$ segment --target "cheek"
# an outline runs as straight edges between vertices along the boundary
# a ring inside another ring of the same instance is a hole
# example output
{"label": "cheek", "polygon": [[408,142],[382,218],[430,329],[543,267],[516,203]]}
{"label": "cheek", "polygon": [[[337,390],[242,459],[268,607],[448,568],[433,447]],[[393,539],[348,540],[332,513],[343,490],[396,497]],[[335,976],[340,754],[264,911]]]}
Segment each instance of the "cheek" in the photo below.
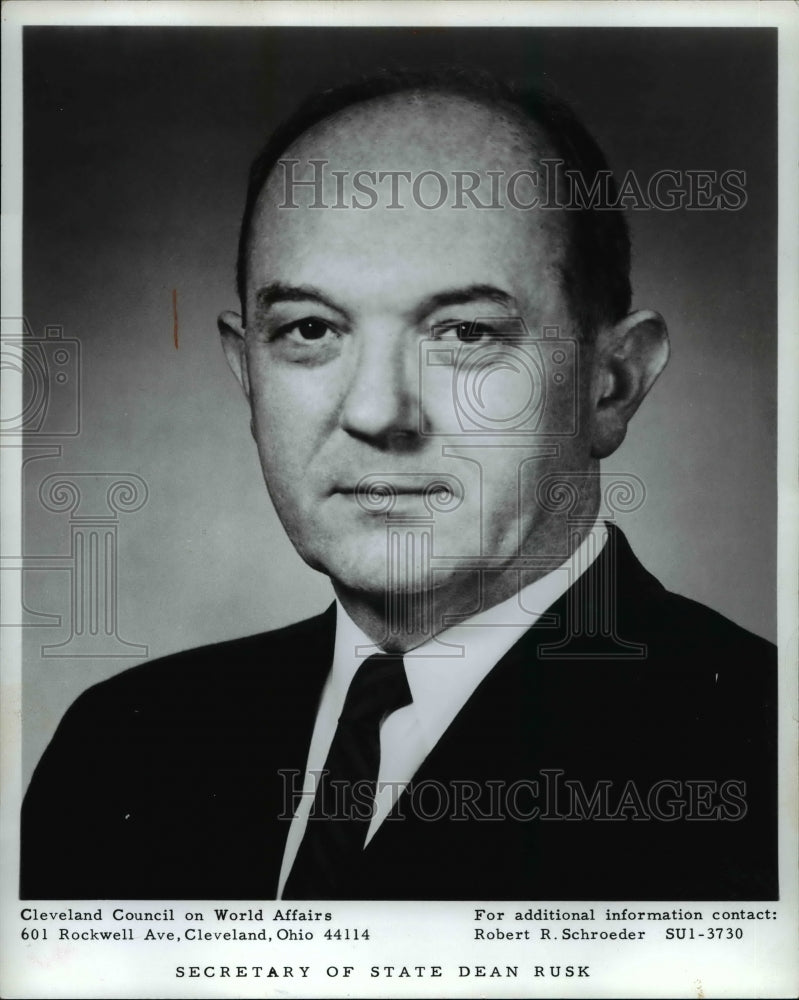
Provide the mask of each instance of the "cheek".
{"label": "cheek", "polygon": [[290,396],[283,398],[281,393],[272,394],[263,391],[253,397],[253,429],[264,479],[271,498],[282,519],[290,515],[303,493],[297,489],[303,481],[310,454],[312,450],[306,434],[307,421]]}
{"label": "cheek", "polygon": [[302,464],[319,444],[331,423],[335,408],[329,385],[312,373],[262,361],[251,368],[252,410],[256,437],[261,455],[272,463],[288,467]]}
{"label": "cheek", "polygon": [[577,406],[578,378],[576,345],[572,339],[560,337],[520,343],[507,341],[483,345],[433,344],[422,368],[422,399],[432,424],[444,432],[519,434],[541,434],[567,437],[578,432]]}

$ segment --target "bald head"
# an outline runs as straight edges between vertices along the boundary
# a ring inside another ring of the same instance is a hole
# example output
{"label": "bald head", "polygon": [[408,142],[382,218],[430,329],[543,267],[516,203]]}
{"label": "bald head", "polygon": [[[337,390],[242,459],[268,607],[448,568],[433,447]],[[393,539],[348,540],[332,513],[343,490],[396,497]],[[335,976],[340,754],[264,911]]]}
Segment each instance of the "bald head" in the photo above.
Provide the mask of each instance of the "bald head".
{"label": "bald head", "polygon": [[[388,74],[313,96],[275,131],[252,168],[239,245],[238,288],[245,314],[253,217],[263,210],[266,197],[278,197],[278,205],[313,203],[319,161],[325,160],[324,194],[317,199],[315,207],[354,205],[357,210],[392,206],[391,226],[397,226],[401,207],[430,209],[509,208],[524,213],[537,198],[542,201],[540,161],[558,162],[564,170],[579,172],[588,188],[598,173],[607,173],[607,164],[595,142],[566,106],[541,92],[519,92],[490,77],[452,70],[444,72]],[[575,211],[527,211],[532,226],[545,230],[551,242],[551,266],[557,268],[573,319],[582,335],[590,338],[602,325],[615,322],[630,309],[629,244],[624,218],[619,211],[585,208]],[[287,179],[292,199],[285,199]],[[538,193],[532,175],[539,178]]]}
{"label": "bald head", "polygon": [[[563,211],[527,211],[530,197],[545,198],[535,180],[546,139],[516,115],[502,113],[483,103],[447,93],[409,92],[369,100],[344,110],[307,130],[291,145],[272,170],[255,203],[245,261],[248,298],[280,267],[274,256],[277,233],[282,253],[298,253],[313,244],[336,270],[346,262],[363,283],[379,255],[394,261],[392,273],[395,289],[402,273],[435,260],[445,282],[448,255],[452,262],[452,278],[455,282],[455,253],[466,247],[480,247],[481,258],[511,255],[520,271],[529,272],[531,293],[544,292],[543,275],[557,283],[566,247]],[[379,293],[388,297],[396,290],[384,284]],[[564,330],[570,325],[567,314],[558,319]],[[484,278],[477,272],[472,277],[477,284]]]}

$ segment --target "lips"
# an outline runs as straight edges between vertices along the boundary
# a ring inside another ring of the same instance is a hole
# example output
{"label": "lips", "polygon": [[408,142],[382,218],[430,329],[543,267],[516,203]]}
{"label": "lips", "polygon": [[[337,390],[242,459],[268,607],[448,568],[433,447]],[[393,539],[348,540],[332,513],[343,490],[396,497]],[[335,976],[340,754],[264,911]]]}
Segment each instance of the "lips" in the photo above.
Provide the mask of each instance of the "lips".
{"label": "lips", "polygon": [[378,487],[363,487],[335,486],[330,493],[339,493],[345,495],[364,495],[368,493],[373,493],[396,496],[405,495],[422,496],[427,495],[429,489],[423,488],[415,488],[404,486],[398,486],[391,484],[384,488]]}
{"label": "lips", "polygon": [[339,483],[334,486],[330,493],[354,497],[359,505],[366,511],[375,513],[386,512],[391,509],[401,496],[420,500],[430,511],[443,512],[453,510],[461,505],[464,495],[463,485],[457,477],[450,474],[418,472],[408,473],[371,473],[363,477],[356,483]]}

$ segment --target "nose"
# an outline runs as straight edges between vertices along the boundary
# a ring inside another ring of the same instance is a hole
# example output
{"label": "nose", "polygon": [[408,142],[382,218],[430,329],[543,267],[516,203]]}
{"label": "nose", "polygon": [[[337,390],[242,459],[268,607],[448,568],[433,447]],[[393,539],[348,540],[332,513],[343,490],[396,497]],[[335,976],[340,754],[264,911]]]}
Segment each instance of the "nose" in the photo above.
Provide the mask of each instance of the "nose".
{"label": "nose", "polygon": [[359,338],[353,361],[353,369],[341,408],[341,426],[351,435],[382,448],[410,447],[418,439],[420,419],[418,357],[414,339],[408,331],[371,329]]}

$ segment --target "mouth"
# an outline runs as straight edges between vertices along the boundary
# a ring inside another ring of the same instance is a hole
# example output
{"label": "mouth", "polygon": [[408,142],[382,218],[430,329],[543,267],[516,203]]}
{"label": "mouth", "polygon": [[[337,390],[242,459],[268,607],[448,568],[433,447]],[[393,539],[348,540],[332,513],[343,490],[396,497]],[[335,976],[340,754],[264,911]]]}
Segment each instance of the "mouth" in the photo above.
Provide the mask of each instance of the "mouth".
{"label": "mouth", "polygon": [[369,513],[386,513],[402,498],[421,501],[431,512],[444,512],[453,510],[460,506],[464,497],[463,485],[458,478],[449,474],[409,473],[370,474],[361,478],[357,483],[338,483],[333,486],[331,493],[354,499],[363,510]]}
{"label": "mouth", "polygon": [[416,488],[404,486],[398,486],[386,484],[384,487],[378,486],[355,487],[337,486],[331,490],[331,494],[339,494],[347,496],[357,496],[364,497],[368,495],[381,496],[399,496],[403,495],[416,496],[424,496],[428,494],[429,490],[422,488]]}

